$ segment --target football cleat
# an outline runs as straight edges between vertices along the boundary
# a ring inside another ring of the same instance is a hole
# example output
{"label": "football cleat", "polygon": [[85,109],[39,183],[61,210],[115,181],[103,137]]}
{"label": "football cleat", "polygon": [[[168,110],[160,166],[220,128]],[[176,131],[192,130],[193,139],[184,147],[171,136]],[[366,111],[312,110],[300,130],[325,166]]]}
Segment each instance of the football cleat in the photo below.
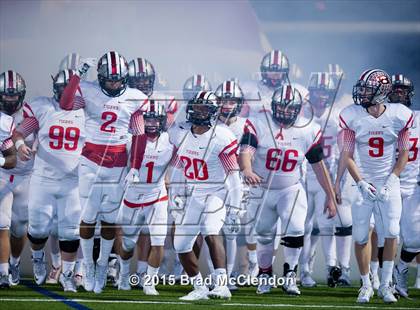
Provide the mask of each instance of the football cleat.
{"label": "football cleat", "polygon": [[74,278],[74,273],[71,271],[70,271],[66,273],[68,274],[61,273],[59,279],[59,281],[62,286],[64,290],[64,292],[72,292],[76,293],[77,291],[76,284]]}
{"label": "football cleat", "polygon": [[45,254],[44,252],[42,258],[35,258],[37,259],[32,258],[33,268],[34,278],[37,285],[41,285],[44,283],[47,276],[46,264],[44,260],[45,256]]}
{"label": "football cleat", "polygon": [[144,285],[143,287],[143,291],[145,295],[155,296],[159,295],[159,293],[156,289],[154,285]]}
{"label": "football cleat", "polygon": [[95,281],[94,290],[93,288],[94,293],[98,294],[102,293],[102,292],[106,285],[107,273],[108,265],[102,266],[99,264],[96,265],[95,276]]}
{"label": "football cleat", "polygon": [[283,286],[282,287],[283,291],[287,293],[289,295],[300,295],[301,293],[299,289],[296,284],[296,273],[293,271],[288,271],[285,276],[286,278],[286,280]]}
{"label": "football cleat", "polygon": [[83,286],[83,275],[80,273],[76,273],[74,277],[75,283],[77,288],[81,286]]}
{"label": "football cleat", "polygon": [[269,285],[269,279],[272,277],[268,274],[263,273],[258,276],[259,280],[259,285],[258,285],[256,293],[259,294],[265,294],[270,293],[272,287],[270,283]]}
{"label": "football cleat", "polygon": [[0,274],[0,288],[8,288],[10,287],[9,276],[8,274]]}
{"label": "football cleat", "polygon": [[258,277],[259,269],[258,264],[256,263],[249,262],[248,271],[249,275],[254,278],[257,277]]}
{"label": "football cleat", "polygon": [[359,290],[359,294],[357,299],[357,303],[367,303],[371,300],[370,299],[374,294],[373,288],[370,286],[362,286]]}
{"label": "football cleat", "polygon": [[229,299],[232,297],[231,293],[229,289],[226,285],[222,285],[224,286],[217,286],[212,290],[208,293],[208,297],[212,298],[213,299]]}
{"label": "football cleat", "polygon": [[129,279],[130,279],[130,274],[124,274],[120,273],[119,275],[118,286],[118,290],[124,290],[126,291],[131,290],[131,287]]}
{"label": "football cleat", "polygon": [[402,268],[400,271],[399,266],[400,265],[395,265],[394,268],[393,272],[393,276],[395,284],[395,289],[401,297],[408,297],[408,268]]}
{"label": "football cleat", "polygon": [[61,273],[61,266],[57,268],[56,268],[53,266],[52,266],[47,278],[46,281],[47,284],[57,284]]}
{"label": "football cleat", "polygon": [[10,285],[15,286],[19,284],[20,280],[20,272],[19,265],[20,265],[19,263],[15,265],[9,264],[9,275]]}
{"label": "football cleat", "polygon": [[351,286],[350,272],[350,268],[348,268],[342,267],[341,269],[342,273],[338,280],[338,285],[343,286]]}
{"label": "football cleat", "polygon": [[93,291],[95,283],[95,267],[94,263],[90,264],[83,263],[84,276],[83,283],[84,289],[87,291]]}
{"label": "football cleat", "polygon": [[192,291],[186,295],[179,298],[179,300],[188,301],[204,300],[208,300],[209,299],[208,295],[209,291],[207,288],[208,287],[202,286],[204,287],[196,288]]}
{"label": "football cleat", "polygon": [[378,290],[378,297],[382,299],[385,303],[393,303],[397,302],[397,300],[393,293],[393,290],[391,286],[389,285],[380,285],[379,289]]}
{"label": "football cleat", "polygon": [[301,274],[300,283],[301,281],[301,286],[307,288],[315,287],[317,285],[315,280],[312,278],[310,273],[308,272],[302,272]]}
{"label": "football cleat", "polygon": [[328,266],[327,285],[332,288],[337,286],[339,278],[341,277],[342,273],[341,269],[339,267],[335,266]]}
{"label": "football cleat", "polygon": [[112,285],[112,286],[116,287],[118,286],[118,282],[119,264],[118,260],[116,257],[111,259],[110,260],[108,264],[107,278],[107,282],[108,280]]}

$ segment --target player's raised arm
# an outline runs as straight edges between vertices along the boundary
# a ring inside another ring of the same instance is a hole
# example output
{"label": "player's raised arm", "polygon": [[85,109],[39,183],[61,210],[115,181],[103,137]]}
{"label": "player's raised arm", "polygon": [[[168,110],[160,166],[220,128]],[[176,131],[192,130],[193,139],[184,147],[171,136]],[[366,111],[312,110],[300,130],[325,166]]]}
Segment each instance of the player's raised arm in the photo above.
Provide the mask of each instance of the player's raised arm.
{"label": "player's raised arm", "polygon": [[12,139],[15,145],[18,155],[21,160],[26,161],[30,160],[32,156],[32,151],[30,147],[26,145],[24,141],[26,137],[35,132],[39,131],[39,124],[29,105],[25,104],[23,108],[24,114],[24,118],[23,120],[13,133]]}

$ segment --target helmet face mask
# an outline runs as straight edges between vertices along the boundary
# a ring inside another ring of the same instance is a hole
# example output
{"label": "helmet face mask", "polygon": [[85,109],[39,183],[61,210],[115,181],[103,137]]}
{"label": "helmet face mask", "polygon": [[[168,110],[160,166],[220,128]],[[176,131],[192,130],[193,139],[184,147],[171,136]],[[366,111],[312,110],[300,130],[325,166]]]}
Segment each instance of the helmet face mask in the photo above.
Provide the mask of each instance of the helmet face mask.
{"label": "helmet face mask", "polygon": [[136,58],[131,61],[128,65],[128,84],[130,88],[134,88],[139,90],[148,96],[151,96],[153,92],[156,75],[154,67],[149,61],[143,58]]}
{"label": "helmet face mask", "polygon": [[183,96],[184,100],[189,101],[193,99],[199,92],[204,91],[211,91],[212,88],[210,83],[206,78],[205,76],[200,74],[196,74],[187,79],[183,87]]}
{"label": "helmet face mask", "polygon": [[333,102],[334,95],[337,90],[336,84],[334,80],[335,79],[333,75],[327,72],[311,72],[308,88],[309,94],[309,101],[312,107],[319,111],[320,110],[322,111],[332,104]]}
{"label": "helmet face mask", "polygon": [[11,70],[9,70],[0,74],[0,111],[1,111],[9,115],[12,115],[21,109],[26,93],[26,85],[24,80],[20,74]]}
{"label": "helmet face mask", "polygon": [[388,97],[389,101],[392,103],[400,103],[410,108],[411,104],[411,99],[414,95],[414,88],[413,84],[410,79],[405,76],[401,74],[392,75],[392,90]]}
{"label": "helmet face mask", "polygon": [[56,76],[52,78],[53,80],[53,89],[54,99],[58,102],[60,101],[61,97],[62,94],[70,79],[75,73],[73,70],[69,70],[67,69],[59,72]]}
{"label": "helmet face mask", "polygon": [[187,121],[192,123],[193,125],[202,126],[207,126],[211,127],[217,117],[218,111],[219,110],[217,101],[217,97],[211,92],[207,92],[203,91],[198,93],[195,97],[188,102],[187,107],[186,113]]}
{"label": "helmet face mask", "polygon": [[145,133],[152,136],[159,135],[163,131],[164,131],[166,127],[167,117],[164,105],[154,100],[151,100],[147,111],[143,113]]}
{"label": "helmet face mask", "polygon": [[297,90],[292,88],[289,84],[276,90],[273,95],[271,104],[273,120],[285,127],[289,127],[293,125],[296,121],[298,117],[302,107],[302,98],[300,94]]}
{"label": "helmet face mask", "polygon": [[227,80],[218,86],[215,92],[216,97],[217,95],[220,112],[219,116],[221,116],[227,119],[235,117],[240,113],[244,102],[244,96],[241,88],[236,80]]}
{"label": "helmet face mask", "polygon": [[288,73],[289,75],[289,62],[285,54],[278,50],[274,50],[264,56],[261,62],[260,69],[262,81],[263,84],[270,88],[277,88],[289,82]]}
{"label": "helmet face mask", "polygon": [[102,91],[104,94],[110,97],[117,97],[121,95],[125,92],[127,86],[127,82],[128,70],[127,63],[124,57],[116,52],[112,51],[102,56],[99,60],[97,69],[98,73],[98,81]]}
{"label": "helmet face mask", "polygon": [[378,69],[364,71],[356,84],[353,88],[353,99],[355,104],[360,105],[364,108],[368,108],[375,105],[384,103],[389,94],[392,90],[391,79],[385,71]]}
{"label": "helmet face mask", "polygon": [[324,109],[331,105],[332,103],[332,95],[331,91],[323,90],[310,90],[309,93],[309,100],[312,106],[316,108],[317,109]]}

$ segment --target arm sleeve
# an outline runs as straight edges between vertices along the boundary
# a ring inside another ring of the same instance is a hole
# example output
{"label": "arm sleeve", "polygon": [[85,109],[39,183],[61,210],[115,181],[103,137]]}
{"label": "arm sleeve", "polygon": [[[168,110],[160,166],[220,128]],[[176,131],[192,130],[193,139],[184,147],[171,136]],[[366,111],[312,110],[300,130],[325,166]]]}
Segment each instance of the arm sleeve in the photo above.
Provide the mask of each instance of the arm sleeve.
{"label": "arm sleeve", "polygon": [[131,115],[129,126],[129,131],[134,135],[140,135],[144,134],[144,120],[142,115],[142,111],[139,109]]}
{"label": "arm sleeve", "polygon": [[401,150],[409,150],[410,148],[409,138],[410,134],[409,135],[409,130],[404,128],[399,132],[398,139],[398,149]]}
{"label": "arm sleeve", "polygon": [[132,138],[131,157],[130,158],[131,168],[140,169],[143,160],[147,142],[147,137],[144,133],[143,135],[136,135],[132,136]]}
{"label": "arm sleeve", "polygon": [[226,173],[226,174],[230,174],[234,171],[238,171],[239,167],[237,159],[237,153],[238,147],[237,140],[234,140],[224,148],[219,154],[219,158],[221,162]]}
{"label": "arm sleeve", "polygon": [[80,93],[80,89],[79,85],[80,81],[80,77],[77,75],[73,75],[64,90],[61,96],[59,104],[60,104],[60,108],[64,110],[75,110],[79,109],[84,108],[85,104],[85,103],[84,99],[80,96],[76,96],[76,92],[78,89]]}
{"label": "arm sleeve", "polygon": [[354,152],[355,144],[355,132],[349,129],[345,129],[341,131],[340,131],[338,139],[339,148],[340,146],[343,152],[344,151],[352,153]]}
{"label": "arm sleeve", "polygon": [[244,152],[243,153],[247,152],[252,154],[252,156],[255,152],[258,146],[258,140],[257,133],[255,127],[250,120],[246,120],[243,133],[242,138],[240,142],[240,152]]}
{"label": "arm sleeve", "polygon": [[39,125],[38,120],[34,117],[25,117],[21,124],[20,124],[16,130],[17,132],[21,133],[24,138],[25,138],[31,134],[32,133],[39,130]]}
{"label": "arm sleeve", "polygon": [[0,151],[3,152],[12,147],[14,146],[13,142],[11,138],[7,138],[9,139],[4,140],[2,144],[0,146]]}

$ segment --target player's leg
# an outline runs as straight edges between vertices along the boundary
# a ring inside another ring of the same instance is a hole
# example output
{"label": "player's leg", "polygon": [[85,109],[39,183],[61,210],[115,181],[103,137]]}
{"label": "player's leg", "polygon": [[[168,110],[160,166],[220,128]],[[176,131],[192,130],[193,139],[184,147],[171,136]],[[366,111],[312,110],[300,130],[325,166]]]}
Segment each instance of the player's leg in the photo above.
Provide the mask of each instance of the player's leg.
{"label": "player's leg", "polygon": [[396,284],[396,289],[402,297],[408,297],[408,265],[420,252],[420,210],[418,203],[420,200],[420,190],[416,190],[413,194],[404,196],[402,198],[403,205],[401,219],[401,233],[402,245],[399,263],[394,267],[394,277]]}
{"label": "player's leg", "polygon": [[13,194],[12,189],[9,184],[9,179],[6,174],[0,172],[1,179],[0,180],[0,244],[0,288],[9,287],[9,258],[10,248],[9,233],[11,224],[12,210],[13,198]]}
{"label": "player's leg", "polygon": [[83,255],[84,287],[86,291],[93,291],[95,282],[94,276],[95,274],[95,263],[93,258],[94,244],[94,238],[97,218],[102,196],[102,189],[99,183],[100,179],[95,166],[90,161],[83,157],[79,166],[79,188],[80,200],[82,211],[80,226],[80,245]]}
{"label": "player's leg", "polygon": [[248,272],[251,277],[255,277],[258,276],[259,270],[257,258],[257,241],[255,229],[255,224],[257,220],[260,209],[264,191],[259,188],[251,188],[249,194],[249,200],[246,206],[247,211],[245,215],[245,219],[243,224],[245,225],[245,234],[247,250],[248,262]]}
{"label": "player's leg", "polygon": [[352,206],[353,232],[353,237],[355,245],[355,254],[358,265],[359,271],[362,281],[362,287],[359,291],[359,294],[357,300],[358,303],[367,303],[373,295],[373,290],[369,275],[369,264],[371,256],[371,244],[369,241],[369,235],[370,219],[373,207],[373,203],[363,200],[359,200],[354,204]]}
{"label": "player's leg", "polygon": [[417,272],[416,281],[414,286],[416,289],[420,289],[420,255],[419,253],[416,257],[417,268]]}
{"label": "player's leg", "polygon": [[301,285],[304,287],[312,287],[316,286],[316,282],[312,278],[309,267],[309,262],[311,255],[311,235],[313,228],[313,224],[315,212],[315,193],[311,191],[307,191],[307,199],[308,205],[307,214],[305,220],[305,225],[304,244],[299,260]]}
{"label": "player's leg", "polygon": [[[334,287],[337,285],[339,277],[341,276],[341,271],[337,267],[336,244],[336,240],[334,232],[335,228],[335,223],[334,219],[328,219],[326,213],[324,213],[325,195],[324,191],[320,190],[315,194],[316,215],[320,236],[321,243],[325,261],[326,280],[329,287]],[[336,215],[337,218],[340,215]]]}
{"label": "player's leg", "polygon": [[231,294],[227,286],[226,253],[220,233],[223,226],[226,215],[226,211],[223,199],[216,196],[208,196],[205,202],[206,206],[205,211],[203,215],[203,219],[200,224],[201,233],[205,236],[205,240],[208,246],[210,255],[214,268],[215,288],[209,293],[209,297],[216,298],[230,298]]}
{"label": "player's leg", "polygon": [[372,284],[374,289],[376,290],[378,289],[380,284],[379,275],[379,268],[380,266],[378,256],[379,258],[378,251],[378,238],[375,227],[375,223],[373,215],[373,213],[370,220],[370,233],[371,251],[370,268],[370,272],[372,276],[373,282]]}
{"label": "player's leg", "polygon": [[101,221],[101,228],[100,251],[96,266],[95,275],[95,282],[94,293],[101,293],[106,283],[109,258],[114,244],[116,231],[116,226],[115,224],[123,194],[123,189],[120,182],[124,177],[124,168],[117,167],[111,168],[100,167],[99,173],[101,173],[101,178],[108,183],[106,184],[102,184],[102,197],[99,209],[98,217]]}
{"label": "player's leg", "polygon": [[194,290],[188,294],[180,298],[182,300],[193,300],[208,299],[208,290],[204,282],[198,266],[198,259],[193,250],[193,246],[196,238],[200,231],[199,220],[202,215],[205,206],[203,201],[199,200],[194,197],[188,197],[185,208],[185,213],[181,219],[176,221],[174,236],[174,248],[179,257],[179,259],[194,288]]}
{"label": "player's leg", "polygon": [[30,198],[28,208],[28,238],[30,242],[32,255],[33,270],[36,284],[41,285],[45,280],[47,275],[45,259],[44,247],[52,230],[54,210],[56,203],[55,195],[58,187],[57,183],[35,175],[32,175],[30,183],[29,194]]}
{"label": "player's leg", "polygon": [[259,211],[255,227],[257,238],[257,256],[259,268],[259,277],[261,281],[257,289],[257,294],[263,294],[271,292],[271,286],[268,282],[268,279],[272,277],[272,259],[274,251],[274,241],[276,232],[278,216],[276,206],[278,199],[276,195],[278,191],[266,190],[266,194],[263,196],[261,208]]}
{"label": "player's leg", "polygon": [[[118,283],[118,290],[130,290],[131,287],[129,279],[130,275],[130,262],[133,255],[134,250],[136,247],[136,242],[141,239],[139,237],[141,229],[143,223],[144,225],[144,217],[141,208],[130,208],[124,204],[120,208],[117,218],[117,222],[121,229],[122,237],[122,241],[118,250],[120,258],[120,270]],[[138,279],[140,283],[141,276],[139,274]]]}
{"label": "player's leg", "polygon": [[337,205],[337,214],[335,221],[336,224],[335,231],[337,250],[337,257],[342,273],[338,281],[340,285],[347,286],[351,285],[350,274],[350,263],[352,243],[352,229],[351,206],[356,200],[358,192],[356,186],[354,186],[350,180],[347,180],[342,191],[342,201],[341,205]]}
{"label": "player's leg", "polygon": [[390,197],[388,201],[382,203],[377,201],[378,207],[374,209],[375,220],[378,230],[378,237],[384,239],[383,264],[380,286],[378,290],[378,296],[382,298],[387,303],[396,302],[397,300],[393,294],[393,290],[391,286],[392,282],[392,276],[394,264],[394,260],[397,249],[397,241],[400,231],[400,222],[402,206],[401,196],[399,186],[398,188],[391,190]]}
{"label": "player's leg", "polygon": [[159,295],[154,286],[158,283],[158,276],[159,268],[161,264],[163,258],[164,252],[164,246],[167,230],[167,201],[162,201],[155,204],[147,211],[146,220],[150,233],[151,247],[148,259],[147,275],[150,282],[143,285],[143,290],[146,295]]}
{"label": "player's leg", "polygon": [[[137,251],[137,273],[140,278],[143,278],[147,271],[148,262],[147,262],[151,247],[151,242],[149,232],[144,229],[143,228],[139,235],[136,245]],[[141,287],[142,285],[142,280],[140,283]]]}
{"label": "player's leg", "polygon": [[59,244],[62,260],[62,271],[60,277],[60,282],[65,292],[76,292],[77,290],[74,276],[78,250],[80,242],[79,231],[79,221],[81,214],[81,208],[79,196],[78,179],[76,178],[70,178],[61,181],[61,192],[65,193],[62,197],[57,200],[56,210],[58,227],[58,232]]}
{"label": "player's leg", "polygon": [[300,291],[296,284],[296,275],[298,262],[304,243],[305,222],[307,210],[307,199],[306,193],[302,185],[299,183],[284,190],[278,196],[277,209],[277,213],[281,220],[282,226],[281,235],[283,236],[282,243],[284,246],[284,270],[283,275],[286,279],[286,283],[282,287],[285,292],[290,295],[300,295]]}
{"label": "player's leg", "polygon": [[59,244],[59,240],[57,236],[55,235],[50,235],[48,243],[49,244],[50,254],[51,264],[51,268],[46,281],[47,284],[57,284],[61,273],[61,254]]}

